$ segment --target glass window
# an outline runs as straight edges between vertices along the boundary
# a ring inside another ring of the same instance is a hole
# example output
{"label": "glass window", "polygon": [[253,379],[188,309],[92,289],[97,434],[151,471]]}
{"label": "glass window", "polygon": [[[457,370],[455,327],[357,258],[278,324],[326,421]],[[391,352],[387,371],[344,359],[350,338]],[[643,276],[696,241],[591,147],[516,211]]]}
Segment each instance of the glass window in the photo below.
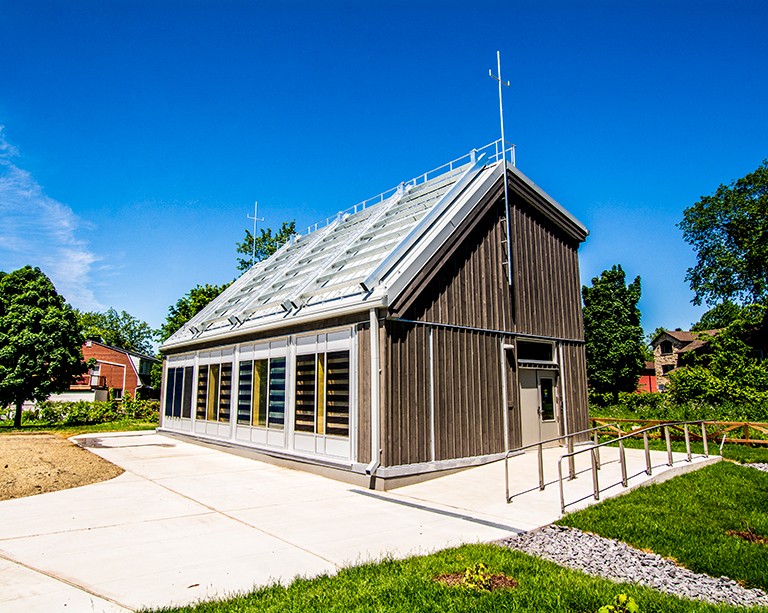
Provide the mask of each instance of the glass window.
{"label": "glass window", "polygon": [[241,361],[239,365],[238,402],[237,424],[247,425],[251,424],[252,379],[253,367],[253,361]]}
{"label": "glass window", "polygon": [[196,418],[202,420],[206,418],[207,393],[208,385],[208,365],[200,365],[198,373],[197,398],[196,409]]}
{"label": "glass window", "polygon": [[542,421],[555,421],[554,391],[554,383],[552,378],[542,378],[540,381],[540,397],[541,417]]}
{"label": "glass window", "polygon": [[315,414],[315,380],[316,360],[314,354],[297,356],[295,391],[295,430],[299,432],[314,432],[315,426],[314,418]]}
{"label": "glass window", "polygon": [[553,362],[553,345],[550,343],[536,342],[517,340],[517,350],[518,360],[523,361],[532,360],[530,361]]}
{"label": "glass window", "polygon": [[220,364],[210,364],[208,367],[208,392],[206,404],[206,419],[210,421],[215,421],[217,416],[217,400],[219,388],[220,374]]}
{"label": "glass window", "polygon": [[194,385],[193,374],[194,369],[191,365],[183,369],[184,380],[181,418],[190,418],[191,414],[191,409],[193,390],[193,383]]}
{"label": "glass window", "polygon": [[238,424],[267,427],[268,377],[268,359],[251,361],[244,361],[240,363],[240,373],[238,397]]}
{"label": "glass window", "polygon": [[669,341],[665,341],[660,344],[661,350],[661,354],[665,355],[672,354],[673,352],[673,347],[671,342]]}
{"label": "glass window", "polygon": [[306,432],[349,437],[349,352],[345,351],[332,352],[297,356],[295,431]]}
{"label": "glass window", "polygon": [[175,386],[175,377],[177,368],[170,368],[167,370],[166,381],[166,385],[165,389],[166,393],[164,411],[165,416],[172,416],[173,408],[173,398]]}
{"label": "glass window", "polygon": [[229,362],[221,364],[221,377],[219,394],[218,421],[225,422],[230,422],[231,399],[232,395],[231,387],[232,379],[232,363]]}
{"label": "glass window", "polygon": [[283,429],[284,425],[285,403],[286,374],[286,357],[272,358],[269,365],[268,427],[279,429]]}
{"label": "glass window", "polygon": [[184,368],[174,368],[175,373],[173,391],[174,395],[173,404],[173,417],[177,418],[181,417],[181,409],[183,393],[184,377]]}

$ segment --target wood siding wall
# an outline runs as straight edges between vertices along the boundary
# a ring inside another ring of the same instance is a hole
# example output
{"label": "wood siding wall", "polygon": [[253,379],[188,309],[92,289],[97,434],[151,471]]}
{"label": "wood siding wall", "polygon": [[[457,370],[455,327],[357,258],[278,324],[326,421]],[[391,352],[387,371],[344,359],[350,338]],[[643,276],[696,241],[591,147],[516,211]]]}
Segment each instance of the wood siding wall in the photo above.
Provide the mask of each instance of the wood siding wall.
{"label": "wood siding wall", "polygon": [[570,432],[575,432],[589,428],[589,421],[587,387],[587,375],[585,350],[583,344],[563,343],[562,347],[563,361],[561,368],[561,375],[563,379],[567,417]]}
{"label": "wood siding wall", "polygon": [[430,447],[429,358],[428,329],[423,326],[416,326],[386,321],[387,340],[386,347],[385,380],[385,396],[388,401],[381,404],[385,409],[382,416],[382,466],[388,466],[430,461]]}
{"label": "wood siding wall", "polygon": [[503,390],[501,376],[500,345],[498,336],[494,334],[443,328],[434,328],[432,332],[434,347],[435,460],[477,456],[504,451]]}
{"label": "wood siding wall", "polygon": [[570,339],[583,339],[577,243],[556,230],[551,222],[542,217],[513,195],[511,199],[515,237],[513,242],[514,282],[514,304],[507,279],[506,266],[506,223],[503,199],[496,192],[490,202],[485,203],[477,217],[466,221],[469,232],[456,244],[447,244],[409,289],[392,306],[393,314],[407,319]]}
{"label": "wood siding wall", "polygon": [[[507,410],[510,448],[522,445],[517,367],[500,345],[513,342],[517,334],[556,338],[562,347],[561,371],[569,431],[576,431],[588,427],[586,376],[578,260],[578,242],[511,192],[514,278],[513,291],[509,287],[506,269],[506,223],[503,188],[500,181],[401,295],[390,306],[390,317],[420,322],[387,321],[385,386],[388,402],[382,403],[384,466],[431,461],[431,428],[434,428],[434,460],[477,456],[504,451],[504,414]],[[429,332],[433,334],[434,362],[434,427],[431,425],[429,377]],[[504,399],[502,377],[506,377],[507,403]]]}
{"label": "wood siding wall", "polygon": [[[383,436],[383,465],[391,466],[490,454],[504,451],[504,421],[499,338],[496,334],[444,328],[431,328],[388,320],[386,326],[388,339],[387,366],[396,376],[385,378],[388,384],[387,397],[391,399],[384,413],[384,432],[396,434]],[[430,332],[432,336],[433,358],[430,363]],[[433,369],[430,379],[430,364]]]}

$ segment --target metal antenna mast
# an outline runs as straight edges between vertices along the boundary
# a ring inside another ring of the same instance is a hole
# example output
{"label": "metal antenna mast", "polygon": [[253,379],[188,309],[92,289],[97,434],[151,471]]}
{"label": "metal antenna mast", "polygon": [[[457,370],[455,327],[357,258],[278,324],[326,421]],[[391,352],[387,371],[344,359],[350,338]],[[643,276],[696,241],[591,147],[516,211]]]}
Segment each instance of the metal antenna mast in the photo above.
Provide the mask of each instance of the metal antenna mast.
{"label": "metal antenna mast", "polygon": [[257,222],[263,222],[265,218],[258,218],[258,201],[255,201],[254,206],[254,216],[247,215],[247,218],[253,220],[253,229],[252,256],[252,266],[256,263],[255,259],[256,249],[256,242]]}
{"label": "metal antenna mast", "polygon": [[504,124],[503,103],[503,91],[502,86],[510,87],[510,82],[502,80],[500,57],[500,52],[497,50],[497,66],[498,76],[494,75],[489,68],[489,76],[498,82],[499,102],[499,109],[501,132],[501,151],[504,167],[503,171],[504,175],[504,191],[506,218],[507,240],[507,255],[508,281],[511,288],[513,284],[513,263],[512,258],[513,254],[512,247],[511,214],[509,203],[508,183],[506,175],[506,145]]}

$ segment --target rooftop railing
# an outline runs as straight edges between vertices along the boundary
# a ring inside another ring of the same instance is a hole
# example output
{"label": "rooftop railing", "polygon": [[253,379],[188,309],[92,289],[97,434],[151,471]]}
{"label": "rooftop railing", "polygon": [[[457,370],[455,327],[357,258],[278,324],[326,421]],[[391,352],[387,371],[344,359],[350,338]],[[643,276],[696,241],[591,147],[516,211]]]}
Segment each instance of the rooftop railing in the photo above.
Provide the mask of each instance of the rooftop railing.
{"label": "rooftop railing", "polygon": [[400,189],[409,189],[422,184],[451,172],[469,163],[474,163],[480,156],[485,155],[489,163],[495,163],[503,158],[509,160],[514,167],[515,163],[515,154],[516,146],[508,141],[502,148],[502,141],[499,139],[472,151],[433,169],[417,176],[377,195],[362,201],[334,215],[307,227],[306,234],[310,233],[326,226],[342,218],[346,215],[352,215],[368,208],[379,204],[395,194]]}

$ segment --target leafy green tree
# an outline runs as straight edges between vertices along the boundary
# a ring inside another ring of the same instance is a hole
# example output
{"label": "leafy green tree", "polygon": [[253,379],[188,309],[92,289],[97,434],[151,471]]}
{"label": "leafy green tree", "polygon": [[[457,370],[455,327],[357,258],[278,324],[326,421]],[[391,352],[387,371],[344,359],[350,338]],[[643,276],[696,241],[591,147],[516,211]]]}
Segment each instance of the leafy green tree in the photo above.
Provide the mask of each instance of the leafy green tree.
{"label": "leafy green tree", "polygon": [[271,255],[281,246],[288,241],[295,232],[295,221],[283,222],[279,230],[274,235],[271,228],[262,229],[259,236],[255,238],[255,251],[254,248],[254,237],[252,233],[246,229],[245,234],[245,240],[241,243],[237,243],[236,252],[240,254],[245,254],[245,258],[237,258],[238,263],[237,269],[241,271],[246,271],[254,264],[267,258]]}
{"label": "leafy green tree", "polygon": [[16,405],[14,426],[21,427],[22,407],[25,400],[43,400],[51,394],[66,390],[74,378],[88,370],[81,353],[83,337],[74,311],[56,291],[52,283],[40,269],[28,266],[0,276],[0,406]]}
{"label": "leafy green tree", "polygon": [[757,170],[733,182],[728,186],[721,184],[713,195],[705,196],[684,211],[684,216],[679,225],[683,232],[684,239],[692,245],[697,254],[697,264],[687,271],[686,279],[695,293],[694,304],[715,304],[727,299],[741,304],[752,303],[765,303],[768,299],[768,204],[768,159]]}
{"label": "leafy green tree", "polygon": [[[165,321],[157,333],[157,337],[160,343],[164,342],[196,314],[228,287],[230,283],[219,285],[197,285],[184,295],[173,305],[169,307],[168,314]],[[160,389],[162,381],[162,364],[153,364],[150,374],[152,388]]]}
{"label": "leafy green tree", "polygon": [[99,340],[107,344],[127,350],[149,355],[153,354],[153,341],[158,331],[153,329],[145,322],[134,317],[125,311],[117,312],[113,307],[104,312],[84,312],[76,311],[85,338]]}
{"label": "leafy green tree", "polygon": [[708,415],[697,414],[697,418],[741,419],[762,421],[768,418],[768,361],[758,359],[749,345],[744,341],[761,328],[761,323],[765,317],[766,307],[754,305],[741,310],[737,319],[713,337],[704,336],[708,342],[707,350],[691,356],[692,363],[670,372],[668,390],[671,398],[676,404],[697,403],[700,408],[718,411]]}
{"label": "leafy green tree", "polygon": [[744,307],[738,305],[727,299],[726,299],[707,311],[701,316],[700,320],[691,327],[691,331],[701,331],[719,329],[725,328],[738,320],[742,314]]}
{"label": "leafy green tree", "polygon": [[627,286],[625,282],[625,273],[620,265],[615,265],[609,270],[603,271],[600,276],[592,279],[592,286],[582,286],[582,292],[588,378],[592,390],[598,394],[612,394],[614,403],[618,403],[618,394],[622,391],[635,391],[644,363],[643,330],[640,324],[640,312],[637,306],[641,295],[640,276]]}
{"label": "leafy green tree", "polygon": [[168,314],[158,333],[158,337],[161,343],[166,341],[171,335],[179,329],[196,314],[230,285],[230,283],[226,283],[221,285],[213,285],[209,284],[196,286],[179,299],[175,304],[169,307]]}

